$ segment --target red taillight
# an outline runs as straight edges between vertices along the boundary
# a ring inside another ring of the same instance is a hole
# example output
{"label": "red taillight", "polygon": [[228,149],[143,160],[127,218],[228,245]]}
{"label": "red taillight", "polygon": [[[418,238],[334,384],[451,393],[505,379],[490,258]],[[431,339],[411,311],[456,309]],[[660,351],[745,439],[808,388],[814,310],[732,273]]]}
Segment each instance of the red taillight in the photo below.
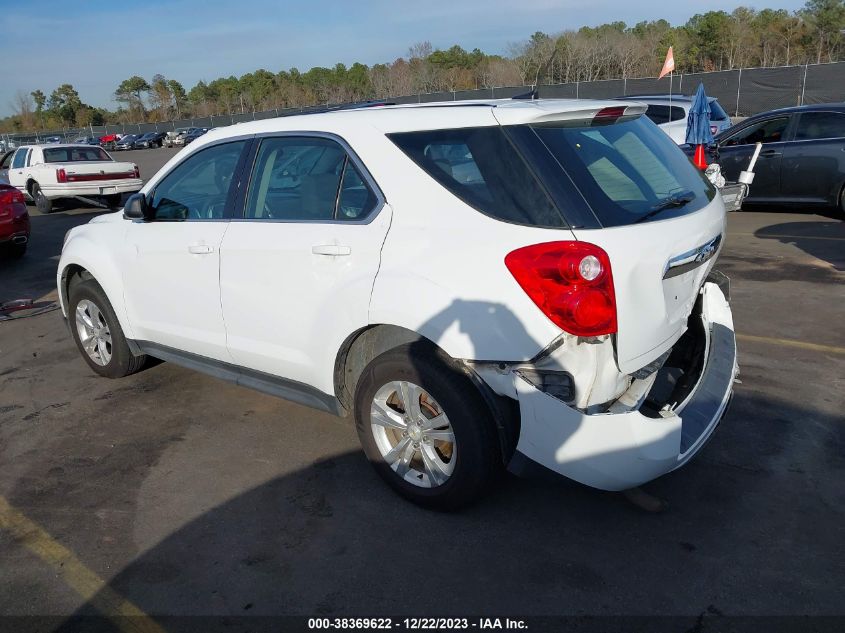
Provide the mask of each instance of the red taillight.
{"label": "red taillight", "polygon": [[550,320],[568,333],[579,336],[597,336],[617,332],[617,324],[615,295],[609,258],[604,250],[590,243],[574,241],[561,241],[532,245],[515,250],[505,257],[505,265],[522,288]]}
{"label": "red taillight", "polygon": [[136,178],[140,178],[140,171],[138,166],[136,165],[134,165],[134,177]]}
{"label": "red taillight", "polygon": [[18,203],[25,204],[25,199],[23,194],[18,190],[14,188],[3,188],[0,192],[0,205],[8,205]]}
{"label": "red taillight", "polygon": [[593,122],[612,123],[624,115],[627,106],[614,106],[602,108],[594,117]]}
{"label": "red taillight", "polygon": [[60,168],[56,170],[56,178],[58,183],[64,183],[68,182],[67,177],[67,175],[65,169],[61,168]]}

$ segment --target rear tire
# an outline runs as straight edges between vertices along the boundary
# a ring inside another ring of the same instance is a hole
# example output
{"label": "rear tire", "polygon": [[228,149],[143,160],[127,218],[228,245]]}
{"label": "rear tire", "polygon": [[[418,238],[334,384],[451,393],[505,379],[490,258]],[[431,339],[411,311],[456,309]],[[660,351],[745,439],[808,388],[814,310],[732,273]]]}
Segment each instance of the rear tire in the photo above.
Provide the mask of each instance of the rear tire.
{"label": "rear tire", "polygon": [[34,183],[31,188],[31,195],[39,212],[43,214],[50,214],[53,210],[53,204],[51,200],[44,195],[38,183]]}
{"label": "rear tire", "polygon": [[[455,510],[478,500],[494,480],[501,467],[501,459],[494,423],[486,405],[477,389],[450,357],[429,345],[411,344],[393,349],[374,359],[365,369],[356,387],[354,410],[357,431],[364,451],[377,473],[400,495],[418,505],[438,510]],[[442,422],[427,424],[436,418]]]}
{"label": "rear tire", "polygon": [[95,373],[108,378],[120,378],[139,371],[147,360],[145,355],[135,356],[129,348],[115,313],[103,290],[97,282],[92,279],[86,279],[72,284],[69,291],[68,317],[73,338],[84,359]]}

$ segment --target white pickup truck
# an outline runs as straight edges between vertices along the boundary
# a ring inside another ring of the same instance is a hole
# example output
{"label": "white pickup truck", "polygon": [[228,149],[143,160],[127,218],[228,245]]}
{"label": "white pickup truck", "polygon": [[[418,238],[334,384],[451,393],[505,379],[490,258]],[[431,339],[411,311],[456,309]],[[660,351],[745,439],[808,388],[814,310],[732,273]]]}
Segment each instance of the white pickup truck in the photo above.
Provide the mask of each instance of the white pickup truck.
{"label": "white pickup truck", "polygon": [[8,173],[8,182],[34,201],[40,213],[51,213],[55,199],[77,198],[90,203],[92,198],[103,201],[111,207],[119,206],[123,193],[133,193],[139,191],[143,185],[137,164],[127,162],[117,162],[102,148],[88,145],[53,144],[49,145],[27,145],[19,147],[12,158]]}

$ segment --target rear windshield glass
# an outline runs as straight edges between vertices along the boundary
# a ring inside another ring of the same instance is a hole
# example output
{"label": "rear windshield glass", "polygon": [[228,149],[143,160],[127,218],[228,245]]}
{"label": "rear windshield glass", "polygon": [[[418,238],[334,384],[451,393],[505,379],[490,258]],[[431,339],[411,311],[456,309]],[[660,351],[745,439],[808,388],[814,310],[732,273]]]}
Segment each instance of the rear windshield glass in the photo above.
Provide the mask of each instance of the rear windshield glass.
{"label": "rear windshield glass", "polygon": [[728,115],[715,98],[709,102],[711,114],[711,120],[716,121],[725,121],[729,119]]}
{"label": "rear windshield glass", "polygon": [[675,143],[653,123],[644,116],[611,124],[593,125],[585,121],[530,126],[536,137],[547,149],[587,202],[603,227],[624,225],[651,219],[662,220],[694,212],[706,206],[716,195],[715,189]]}
{"label": "rear windshield glass", "polygon": [[107,153],[99,147],[93,146],[87,146],[85,147],[74,147],[46,148],[43,150],[45,163],[75,162],[82,161],[112,161]]}
{"label": "rear windshield glass", "polygon": [[454,129],[391,134],[389,138],[420,167],[439,183],[463,201],[485,214],[507,222],[542,227],[562,227],[566,224],[535,176],[507,138],[501,127],[490,127]]}

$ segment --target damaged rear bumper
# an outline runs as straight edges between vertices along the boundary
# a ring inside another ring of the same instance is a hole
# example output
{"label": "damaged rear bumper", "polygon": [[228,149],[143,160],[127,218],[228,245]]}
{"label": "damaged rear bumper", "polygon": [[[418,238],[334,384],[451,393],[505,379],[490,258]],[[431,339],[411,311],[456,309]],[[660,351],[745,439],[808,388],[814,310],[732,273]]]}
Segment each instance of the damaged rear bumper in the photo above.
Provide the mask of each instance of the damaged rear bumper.
{"label": "damaged rear bumper", "polygon": [[515,471],[523,469],[526,458],[567,477],[593,487],[608,490],[623,490],[642,484],[682,466],[704,445],[725,413],[731,397],[733,383],[737,373],[735,335],[730,308],[720,288],[715,283],[706,283],[702,289],[700,316],[706,341],[704,365],[693,390],[674,408],[667,408],[652,416],[639,409],[618,413],[588,414],[571,407],[538,389],[514,371],[512,376],[519,403],[521,422],[519,438],[510,468]]}

